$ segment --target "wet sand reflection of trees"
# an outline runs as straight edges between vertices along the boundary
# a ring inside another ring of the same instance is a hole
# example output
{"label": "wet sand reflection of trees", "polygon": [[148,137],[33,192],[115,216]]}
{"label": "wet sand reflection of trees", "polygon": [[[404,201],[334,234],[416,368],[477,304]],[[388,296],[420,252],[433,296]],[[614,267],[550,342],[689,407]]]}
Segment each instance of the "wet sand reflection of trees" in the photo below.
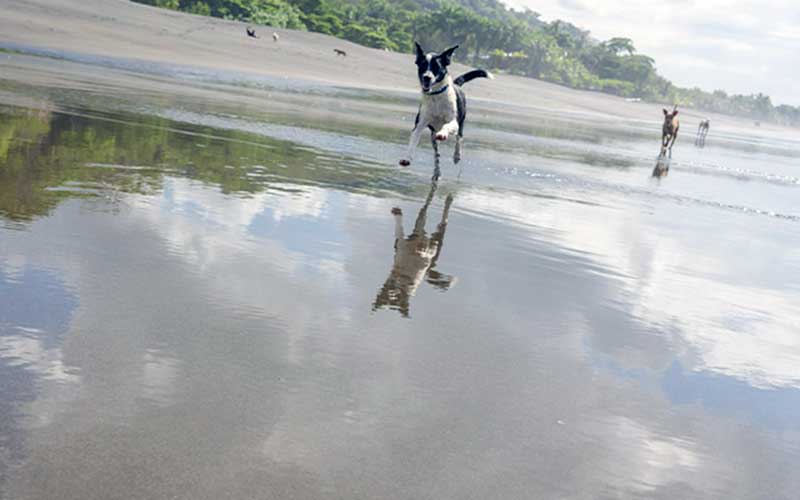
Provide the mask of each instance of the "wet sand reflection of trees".
{"label": "wet sand reflection of trees", "polygon": [[365,190],[379,184],[384,187],[393,181],[386,171],[358,160],[319,152],[307,147],[239,131],[223,131],[209,127],[176,122],[163,118],[125,113],[106,114],[92,117],[18,108],[0,107],[0,217],[17,222],[26,222],[46,215],[64,199],[75,197],[97,197],[119,192],[146,194],[162,189],[165,176],[186,177],[219,187],[223,193],[249,194],[269,189],[286,190],[286,183],[324,185],[345,190]]}

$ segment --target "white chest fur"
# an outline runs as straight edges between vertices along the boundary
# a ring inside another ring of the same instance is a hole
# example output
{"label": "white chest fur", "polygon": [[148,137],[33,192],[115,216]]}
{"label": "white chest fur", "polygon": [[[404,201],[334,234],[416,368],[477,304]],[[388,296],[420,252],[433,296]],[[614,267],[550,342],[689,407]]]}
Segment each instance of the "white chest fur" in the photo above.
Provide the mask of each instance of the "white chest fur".
{"label": "white chest fur", "polygon": [[452,80],[448,77],[448,87],[446,91],[439,94],[423,96],[420,118],[424,125],[429,125],[438,130],[443,126],[457,118],[457,102],[456,93],[453,87]]}
{"label": "white chest fur", "polygon": [[[424,94],[420,105],[419,120],[412,133],[409,142],[408,151],[406,157],[400,160],[400,164],[404,166],[410,165],[416,148],[422,136],[430,130],[432,140],[438,156],[437,141],[447,141],[449,137],[456,136],[459,132],[458,100],[456,91],[451,77],[447,76],[445,80],[436,85],[432,92],[440,91],[440,93]],[[458,134],[454,156],[454,162],[458,162],[461,157],[461,138]],[[446,90],[440,90],[446,86]]]}

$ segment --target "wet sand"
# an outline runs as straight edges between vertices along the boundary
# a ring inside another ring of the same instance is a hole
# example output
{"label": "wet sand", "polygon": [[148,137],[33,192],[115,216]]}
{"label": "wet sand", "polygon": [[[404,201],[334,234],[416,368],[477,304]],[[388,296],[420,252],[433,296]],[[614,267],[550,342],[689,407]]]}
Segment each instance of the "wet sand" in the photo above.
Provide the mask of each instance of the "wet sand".
{"label": "wet sand", "polygon": [[[793,499],[799,486],[795,471],[800,463],[800,332],[800,276],[799,142],[775,130],[713,127],[704,147],[693,146],[691,134],[678,139],[668,170],[653,178],[660,123],[644,119],[644,105],[625,103],[623,115],[595,112],[619,100],[516,79],[493,81],[505,92],[518,82],[550,90],[572,104],[521,107],[492,95],[492,85],[475,84],[463,164],[452,166],[445,146],[441,181],[432,185],[433,155],[425,145],[411,169],[396,168],[417,103],[412,90],[319,80],[312,73],[285,79],[265,71],[211,66],[196,72],[160,64],[174,51],[155,44],[149,64],[110,57],[70,36],[76,2],[51,3],[65,20],[62,48],[95,54],[67,59],[0,53],[0,499],[434,498],[441,499],[532,498]],[[208,21],[110,1],[83,9],[101,17],[92,31],[108,25],[108,5],[140,12],[139,25],[152,27],[152,15],[183,23]],[[18,8],[14,20],[45,19],[43,14]],[[595,103],[582,112],[581,95]]]}

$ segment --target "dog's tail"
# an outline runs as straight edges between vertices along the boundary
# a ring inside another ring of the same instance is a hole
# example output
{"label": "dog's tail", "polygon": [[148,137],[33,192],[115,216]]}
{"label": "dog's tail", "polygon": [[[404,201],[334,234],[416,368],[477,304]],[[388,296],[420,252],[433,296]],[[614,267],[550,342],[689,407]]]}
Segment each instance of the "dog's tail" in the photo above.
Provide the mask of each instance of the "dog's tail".
{"label": "dog's tail", "polygon": [[474,79],[479,78],[483,78],[494,79],[494,76],[489,72],[485,70],[481,69],[475,69],[477,70],[472,70],[456,78],[454,81],[455,85],[461,86],[466,83]]}

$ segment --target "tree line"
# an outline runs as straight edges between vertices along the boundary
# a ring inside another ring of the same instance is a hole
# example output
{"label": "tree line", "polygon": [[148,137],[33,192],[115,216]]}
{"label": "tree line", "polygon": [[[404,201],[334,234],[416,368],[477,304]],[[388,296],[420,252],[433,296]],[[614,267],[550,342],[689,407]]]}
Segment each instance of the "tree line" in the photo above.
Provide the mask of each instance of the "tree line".
{"label": "tree line", "polygon": [[594,39],[589,32],[564,21],[545,22],[532,10],[514,11],[496,0],[133,0],[138,2],[182,11],[276,27],[324,33],[370,47],[412,53],[415,39],[426,47],[439,48],[458,43],[461,47],[456,56],[457,61],[511,74],[531,77],[575,88],[599,91],[628,98],[677,103],[684,106],[800,127],[800,108],[786,105],[774,106],[769,97],[762,94],[730,95],[721,90],[707,92],[697,88],[686,89],[676,86],[658,73],[653,59],[637,51],[632,40],[626,38]]}

